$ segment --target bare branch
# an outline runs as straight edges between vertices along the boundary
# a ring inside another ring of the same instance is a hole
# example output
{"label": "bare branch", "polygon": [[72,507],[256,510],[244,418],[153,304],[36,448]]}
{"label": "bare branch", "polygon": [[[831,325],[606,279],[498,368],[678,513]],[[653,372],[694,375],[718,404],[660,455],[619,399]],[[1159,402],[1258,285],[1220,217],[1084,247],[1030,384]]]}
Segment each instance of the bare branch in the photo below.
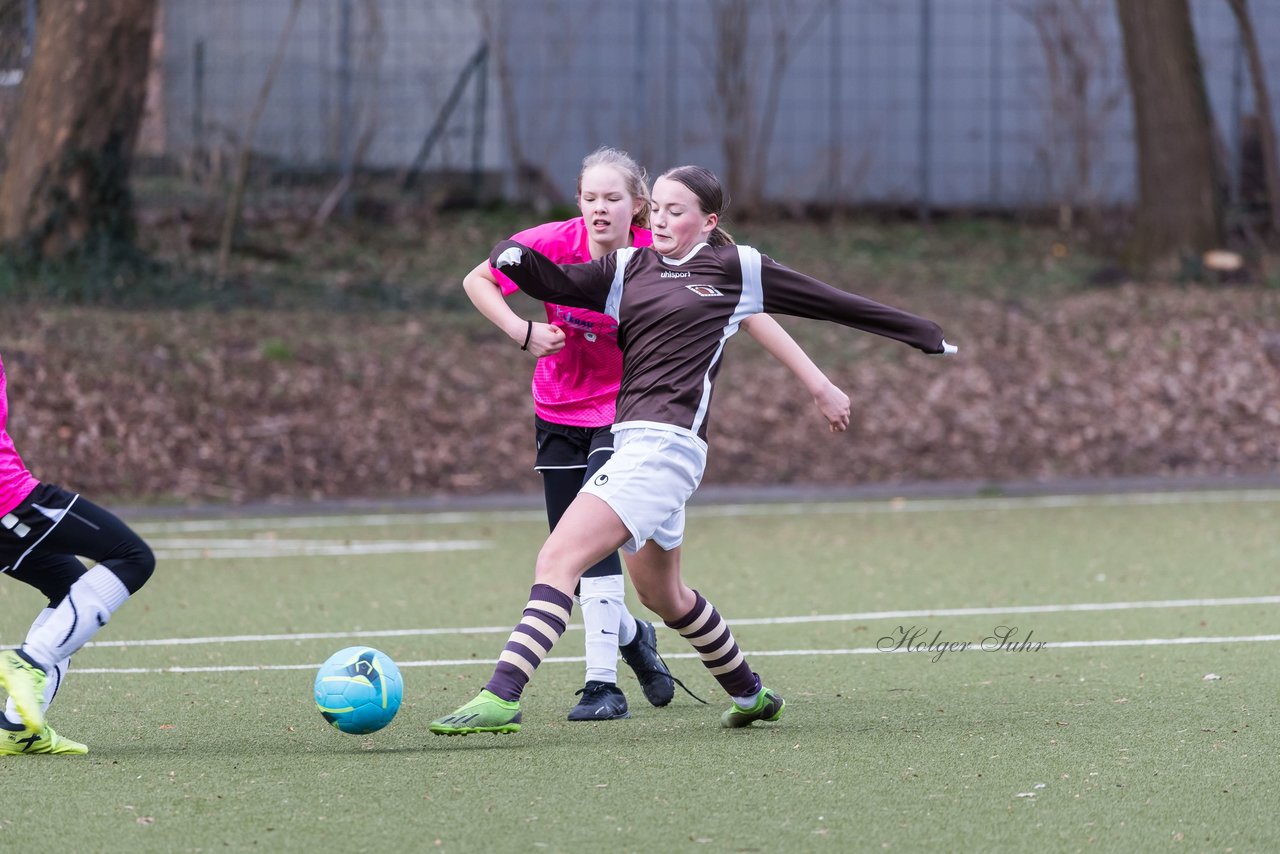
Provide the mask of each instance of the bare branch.
{"label": "bare branch", "polygon": [[269,69],[252,111],[243,136],[232,189],[225,217],[220,241],[217,265],[217,281],[224,281],[228,266],[233,238],[237,227],[245,192],[253,138],[277,76],[302,5],[302,0],[292,0],[288,15]]}
{"label": "bare branch", "polygon": [[1236,18],[1241,38],[1248,59],[1251,80],[1254,90],[1254,99],[1258,112],[1259,131],[1262,151],[1263,167],[1268,199],[1270,232],[1274,236],[1280,236],[1280,158],[1277,152],[1277,137],[1266,76],[1260,49],[1247,4],[1247,0],[1226,0]]}

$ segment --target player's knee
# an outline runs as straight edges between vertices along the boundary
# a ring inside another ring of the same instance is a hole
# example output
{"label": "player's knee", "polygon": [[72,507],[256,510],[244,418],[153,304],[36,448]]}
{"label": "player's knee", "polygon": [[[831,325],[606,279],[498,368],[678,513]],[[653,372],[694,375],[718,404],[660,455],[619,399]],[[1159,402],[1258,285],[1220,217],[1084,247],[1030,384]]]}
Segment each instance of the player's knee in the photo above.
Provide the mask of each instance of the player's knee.
{"label": "player's knee", "polygon": [[568,550],[557,545],[552,537],[540,550],[535,563],[535,578],[538,583],[549,584],[562,588],[568,582],[576,583],[584,568],[574,565],[572,555]]}
{"label": "player's knee", "polygon": [[659,602],[648,589],[642,589],[638,583],[632,586],[634,586],[637,597],[643,607],[655,613],[659,613],[654,606]]}
{"label": "player's knee", "polygon": [[154,572],[156,562],[153,552],[145,542],[139,539],[129,545],[128,552],[110,563],[111,570],[119,578],[132,596],[144,585]]}
{"label": "player's knee", "polygon": [[633,584],[637,597],[642,605],[666,621],[673,621],[682,616],[684,612],[680,611],[675,591],[669,589],[664,585],[653,586],[637,582],[633,578]]}
{"label": "player's knee", "polygon": [[687,586],[665,580],[654,581],[637,579],[632,575],[632,586],[635,586],[636,597],[642,605],[669,623],[678,620],[686,615],[694,605],[695,595]]}

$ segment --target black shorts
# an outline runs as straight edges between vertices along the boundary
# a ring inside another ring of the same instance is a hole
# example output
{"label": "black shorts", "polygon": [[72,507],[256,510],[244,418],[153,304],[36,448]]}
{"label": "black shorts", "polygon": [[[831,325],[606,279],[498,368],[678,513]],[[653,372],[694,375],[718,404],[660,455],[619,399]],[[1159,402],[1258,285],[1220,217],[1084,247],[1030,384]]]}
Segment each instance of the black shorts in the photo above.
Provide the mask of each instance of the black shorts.
{"label": "black shorts", "polygon": [[88,570],[81,557],[110,568],[132,595],[146,582],[155,567],[154,557],[148,545],[119,518],[85,498],[53,484],[41,483],[17,507],[0,517],[0,572],[39,589],[55,605],[65,597],[74,583]]}
{"label": "black shorts", "polygon": [[0,572],[7,572],[17,568],[28,554],[35,549],[62,519],[68,509],[75,503],[79,496],[54,484],[40,483],[19,505],[0,518]]}
{"label": "black shorts", "polygon": [[597,453],[612,452],[614,439],[610,425],[595,427],[581,427],[555,424],[535,416],[535,433],[537,449],[534,469],[540,471],[554,469],[585,469],[591,456]]}

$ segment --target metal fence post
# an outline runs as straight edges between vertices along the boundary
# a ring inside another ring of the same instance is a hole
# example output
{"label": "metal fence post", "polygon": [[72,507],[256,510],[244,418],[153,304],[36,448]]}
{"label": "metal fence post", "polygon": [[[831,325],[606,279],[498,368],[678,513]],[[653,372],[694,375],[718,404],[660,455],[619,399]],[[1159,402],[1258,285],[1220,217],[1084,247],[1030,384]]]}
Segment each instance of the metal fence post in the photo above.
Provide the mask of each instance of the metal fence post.
{"label": "metal fence post", "polygon": [[676,2],[669,0],[666,7],[666,27],[664,51],[664,64],[666,71],[666,79],[664,87],[666,148],[664,161],[668,164],[676,163],[678,143],[678,107],[677,88],[679,76],[672,58],[679,32],[676,20]]}
{"label": "metal fence post", "polygon": [[342,217],[349,217],[353,210],[352,195],[348,189],[352,186],[354,166],[354,136],[355,132],[352,111],[353,70],[352,63],[352,0],[340,0],[339,37],[339,136],[340,174],[348,190],[344,193],[338,209]]}
{"label": "metal fence post", "polygon": [[[635,25],[637,54],[640,60],[635,63],[635,91],[641,95],[641,102],[646,110],[652,102],[646,97],[645,74],[647,64],[644,60],[649,56],[651,40],[649,34],[649,10],[637,3]],[[642,131],[636,134],[640,149],[631,151],[642,164],[653,164],[654,154],[651,134]]]}
{"label": "metal fence post", "polygon": [[195,41],[194,50],[192,82],[193,89],[192,127],[194,152],[198,162],[203,165],[205,149],[205,117],[204,113],[205,91],[205,43],[203,39]]}
{"label": "metal fence post", "polygon": [[1227,159],[1230,171],[1228,178],[1229,198],[1233,214],[1239,215],[1242,211],[1242,193],[1241,182],[1243,162],[1242,127],[1244,76],[1243,35],[1238,26],[1234,41],[1232,79],[1232,93],[1230,111],[1230,127],[1227,134],[1230,147]]}
{"label": "metal fence post", "polygon": [[37,0],[26,0],[23,21],[24,41],[22,53],[23,68],[27,68],[34,53],[36,33],[37,15]]}
{"label": "metal fence post", "polygon": [[475,75],[477,88],[475,102],[472,157],[472,179],[473,201],[478,203],[482,188],[482,165],[489,68],[489,48],[487,42],[483,42],[475,57]]}
{"label": "metal fence post", "polygon": [[830,90],[831,103],[828,111],[831,137],[830,174],[828,185],[832,207],[839,206],[843,190],[842,181],[842,169],[844,157],[843,98],[842,86],[844,45],[842,27],[842,0],[835,0],[830,7],[830,42],[829,46],[831,59]]}
{"label": "metal fence post", "polygon": [[917,214],[920,221],[928,221],[931,206],[930,133],[931,129],[930,118],[931,82],[932,0],[920,0],[920,32],[919,129],[918,152],[920,163],[920,197],[917,208]]}
{"label": "metal fence post", "polygon": [[1001,177],[1002,118],[1001,108],[1003,95],[1002,84],[1002,52],[1003,41],[1001,32],[1003,4],[997,0],[990,3],[991,17],[991,26],[990,31],[991,45],[990,58],[991,68],[989,97],[991,101],[990,110],[990,206],[999,208],[1002,194]]}

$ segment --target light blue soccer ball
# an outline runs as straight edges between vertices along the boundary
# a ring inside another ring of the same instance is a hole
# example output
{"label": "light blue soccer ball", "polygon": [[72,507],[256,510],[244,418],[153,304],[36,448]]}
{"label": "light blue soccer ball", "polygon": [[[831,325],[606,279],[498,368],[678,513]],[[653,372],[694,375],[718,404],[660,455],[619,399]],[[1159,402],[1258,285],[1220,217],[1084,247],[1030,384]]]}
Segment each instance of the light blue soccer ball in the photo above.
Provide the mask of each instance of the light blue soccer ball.
{"label": "light blue soccer ball", "polygon": [[322,716],[339,731],[351,734],[367,734],[382,729],[393,719],[401,703],[403,691],[403,681],[397,666],[387,655],[371,647],[357,646],[343,649],[334,654],[319,668],[314,685],[314,697]]}

